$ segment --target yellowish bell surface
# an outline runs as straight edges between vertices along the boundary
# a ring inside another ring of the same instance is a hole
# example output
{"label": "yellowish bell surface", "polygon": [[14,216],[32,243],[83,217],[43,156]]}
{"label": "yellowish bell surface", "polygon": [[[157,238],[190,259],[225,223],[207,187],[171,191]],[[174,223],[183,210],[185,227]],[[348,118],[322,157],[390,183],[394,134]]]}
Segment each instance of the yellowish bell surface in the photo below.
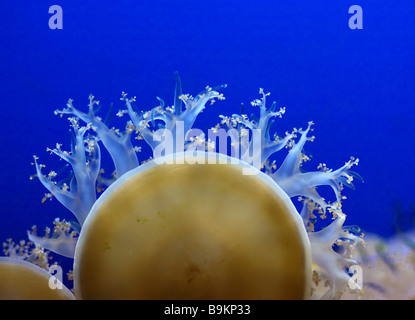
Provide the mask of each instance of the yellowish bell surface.
{"label": "yellowish bell surface", "polygon": [[[301,299],[307,297],[310,291],[311,261],[310,247],[303,223],[288,196],[266,175],[258,171],[247,175],[244,169],[253,169],[241,162],[222,164],[157,164],[153,161],[125,174],[105,191],[93,207],[82,229],[76,250],[74,266],[74,281],[75,297],[82,299]],[[205,158],[225,158],[216,154],[204,154]]]}
{"label": "yellowish bell surface", "polygon": [[0,257],[0,300],[65,300],[74,299],[73,294],[64,286],[58,286],[56,278],[51,279],[51,275],[45,270],[31,263],[21,260],[4,257]]}

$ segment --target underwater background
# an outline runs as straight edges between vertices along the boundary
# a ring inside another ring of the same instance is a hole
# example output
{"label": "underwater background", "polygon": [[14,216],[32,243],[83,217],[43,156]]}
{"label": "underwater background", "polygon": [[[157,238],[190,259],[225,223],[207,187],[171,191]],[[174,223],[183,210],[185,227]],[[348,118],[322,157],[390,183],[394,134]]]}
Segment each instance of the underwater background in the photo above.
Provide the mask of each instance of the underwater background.
{"label": "underwater background", "polygon": [[[364,183],[356,181],[356,191],[346,190],[343,211],[347,216],[346,225],[357,225],[365,232],[377,233],[385,237],[393,235],[397,228],[411,231],[415,222],[414,144],[415,122],[415,3],[409,0],[387,1],[307,1],[303,0],[281,1],[131,1],[17,1],[2,0],[0,4],[0,105],[1,113],[0,146],[1,181],[0,186],[0,232],[1,242],[10,237],[16,240],[26,238],[26,231],[36,224],[40,230],[51,225],[55,217],[73,219],[72,214],[55,200],[41,203],[46,190],[37,179],[28,179],[34,174],[33,155],[37,155],[47,166],[46,171],[60,168],[59,160],[45,151],[47,147],[54,148],[57,142],[62,143],[64,151],[70,149],[69,121],[54,115],[54,110],[64,108],[68,99],[72,98],[78,109],[86,111],[89,93],[101,101],[103,118],[113,102],[115,112],[124,107],[120,99],[122,90],[137,98],[136,106],[141,110],[148,110],[158,105],[157,97],[163,98],[168,105],[172,105],[175,84],[174,71],[179,71],[184,92],[195,95],[207,87],[227,83],[228,87],[222,90],[227,100],[207,107],[194,126],[203,130],[216,126],[220,114],[240,113],[242,103],[247,114],[256,112],[249,103],[259,97],[258,88],[271,92],[270,98],[286,109],[286,114],[273,125],[279,133],[306,126],[309,121],[314,121],[315,142],[306,144],[305,152],[314,158],[305,167],[315,169],[320,162],[332,169],[340,168],[352,155],[360,159],[359,166],[354,168],[364,179]],[[349,7],[358,4],[363,8],[363,29],[349,29]],[[63,29],[49,29],[49,8],[54,4],[63,8]],[[138,160],[145,161],[149,156],[144,149]]]}

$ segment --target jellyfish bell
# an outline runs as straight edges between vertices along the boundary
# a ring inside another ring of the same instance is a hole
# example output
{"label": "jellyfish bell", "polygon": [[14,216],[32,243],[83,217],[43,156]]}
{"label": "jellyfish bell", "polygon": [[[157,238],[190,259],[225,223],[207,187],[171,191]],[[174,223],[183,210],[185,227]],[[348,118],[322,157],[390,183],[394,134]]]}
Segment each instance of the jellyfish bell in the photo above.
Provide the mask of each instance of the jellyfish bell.
{"label": "jellyfish bell", "polygon": [[15,258],[5,257],[0,257],[0,300],[73,300],[74,297],[70,290],[63,285],[57,278],[53,277],[50,273],[34,264],[27,261]]}
{"label": "jellyfish bell", "polygon": [[126,173],[111,185],[95,203],[82,228],[75,253],[74,268],[74,284],[75,296],[80,299],[300,299],[309,297],[311,278],[311,261],[310,244],[303,222],[287,194],[268,176],[258,170],[252,175],[253,167],[240,160],[216,153],[200,153],[196,156],[187,152],[165,156],[157,161],[153,160]]}

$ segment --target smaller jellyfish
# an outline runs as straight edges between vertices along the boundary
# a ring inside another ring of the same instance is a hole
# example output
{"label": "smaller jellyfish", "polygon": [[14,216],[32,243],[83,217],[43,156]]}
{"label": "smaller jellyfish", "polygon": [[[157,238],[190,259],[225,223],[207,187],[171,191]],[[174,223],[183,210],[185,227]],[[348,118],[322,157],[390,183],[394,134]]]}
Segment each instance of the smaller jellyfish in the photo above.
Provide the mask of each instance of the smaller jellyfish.
{"label": "smaller jellyfish", "polygon": [[0,300],[73,300],[74,296],[70,290],[62,283],[62,269],[56,264],[49,265],[50,258],[47,251],[38,244],[34,245],[29,242],[21,241],[17,245],[9,238],[3,245],[3,250],[6,256],[0,258]]}
{"label": "smaller jellyfish", "polygon": [[63,285],[58,279],[54,277],[48,272],[32,263],[24,260],[5,257],[0,257],[0,300],[73,300],[74,297],[70,290]]}

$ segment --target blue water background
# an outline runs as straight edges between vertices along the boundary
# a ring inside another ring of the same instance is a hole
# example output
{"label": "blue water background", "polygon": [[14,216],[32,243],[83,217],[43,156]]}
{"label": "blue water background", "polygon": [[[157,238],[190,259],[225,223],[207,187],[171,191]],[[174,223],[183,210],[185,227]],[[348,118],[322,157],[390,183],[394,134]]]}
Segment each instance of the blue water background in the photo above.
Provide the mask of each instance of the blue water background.
{"label": "blue water background", "polygon": [[[207,108],[198,120],[195,126],[204,130],[218,123],[218,114],[229,115],[240,112],[241,103],[245,104],[245,112],[251,113],[250,101],[258,97],[258,88],[263,87],[287,111],[283,118],[275,122],[275,128],[281,135],[294,127],[305,127],[310,119],[315,122],[315,141],[306,145],[305,151],[314,157],[306,167],[313,170],[321,162],[334,169],[341,167],[353,155],[361,160],[356,169],[364,179],[364,183],[356,182],[356,191],[347,190],[343,208],[349,225],[358,225],[367,232],[376,232],[386,236],[393,234],[397,206],[404,213],[403,228],[411,228],[411,212],[415,203],[414,168],[415,44],[415,3],[411,1],[308,1],[302,0],[280,1],[134,1],[130,0],[116,1],[19,1],[2,0],[0,4],[0,104],[1,115],[0,140],[0,241],[12,236],[16,239],[25,238],[25,232],[35,223],[41,229],[57,217],[72,219],[72,215],[55,200],[42,205],[40,200],[47,191],[38,180],[29,181],[29,176],[33,174],[32,155],[36,154],[47,167],[45,171],[56,170],[63,164],[47,153],[46,148],[62,142],[64,150],[69,150],[69,122],[52,114],[55,109],[64,107],[68,98],[72,98],[78,108],[86,110],[88,94],[93,93],[106,109],[112,102],[117,110],[123,108],[120,98],[122,90],[137,96],[137,108],[148,110],[158,104],[157,95],[172,105],[174,89],[174,71],[179,71],[184,92],[195,95],[207,85],[229,84],[223,91],[227,99]],[[49,7],[56,4],[63,7],[63,30],[52,30],[48,28]],[[363,7],[363,30],[350,30],[348,8],[355,3]]]}

